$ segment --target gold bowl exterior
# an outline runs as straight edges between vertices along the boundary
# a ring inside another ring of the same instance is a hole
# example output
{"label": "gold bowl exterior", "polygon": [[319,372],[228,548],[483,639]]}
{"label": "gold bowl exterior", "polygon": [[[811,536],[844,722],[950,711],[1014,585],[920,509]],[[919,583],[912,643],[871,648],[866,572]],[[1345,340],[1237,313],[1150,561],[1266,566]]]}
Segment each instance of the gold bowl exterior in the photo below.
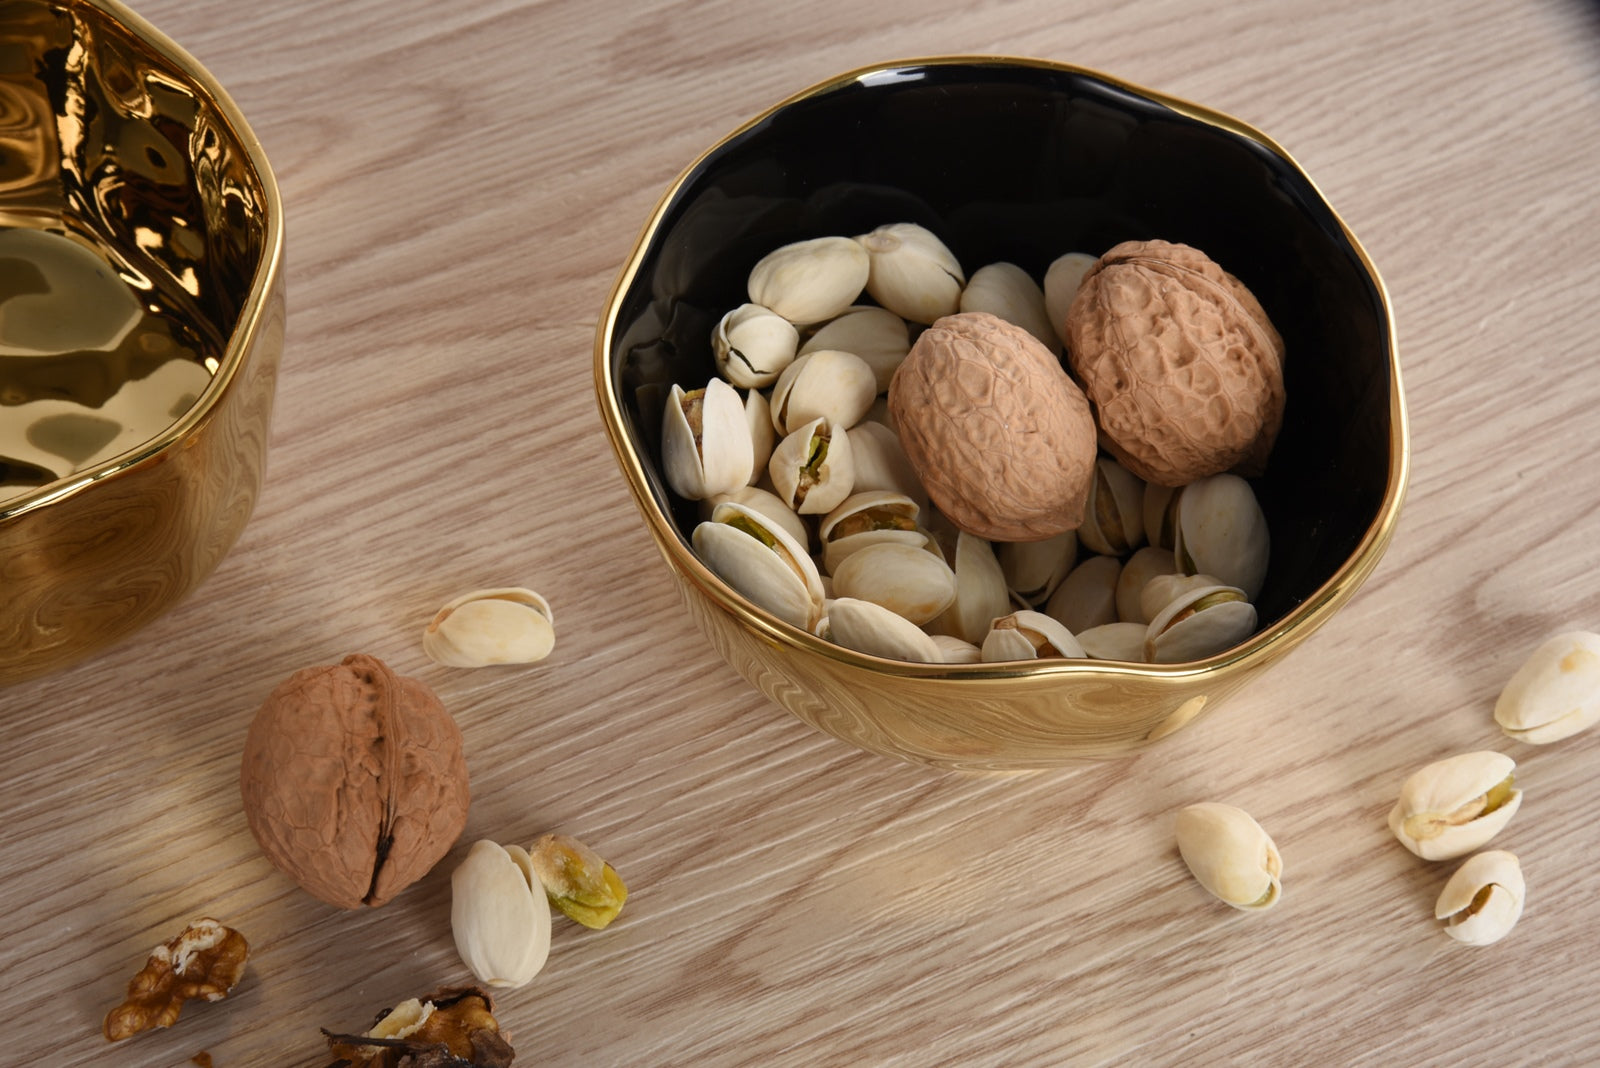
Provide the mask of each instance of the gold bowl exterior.
{"label": "gold bowl exterior", "polygon": [[[0,64],[0,237],[23,232],[101,257],[103,278],[117,279],[140,300],[141,325],[124,340],[43,361],[0,348],[0,422],[29,403],[77,406],[91,423],[100,404],[121,385],[152,381],[153,353],[182,352],[201,370],[201,388],[174,400],[161,430],[76,470],[44,473],[0,496],[0,686],[57,670],[96,652],[157,617],[202,582],[231,548],[252,512],[262,477],[274,387],[284,337],[283,208],[262,148],[225,92],[195,60],[116,0],[0,0],[7,40]],[[11,263],[12,275],[0,269],[0,302],[35,283],[32,265]],[[6,278],[23,278],[6,293]]]}
{"label": "gold bowl exterior", "polygon": [[[596,334],[594,372],[599,406],[611,445],[648,530],[677,584],[690,616],[722,658],[766,696],[811,726],[872,752],[933,766],[976,771],[1030,770],[1127,755],[1175,732],[1279,660],[1345,604],[1378,563],[1393,534],[1408,478],[1409,444],[1392,316],[1380,277],[1351,233],[1318,198],[1323,224],[1347,243],[1351,270],[1372,295],[1378,383],[1367,385],[1372,411],[1340,414],[1365,428],[1377,457],[1370,519],[1308,587],[1295,592],[1249,641],[1205,661],[1167,666],[1072,660],[966,665],[915,665],[859,654],[819,639],[755,609],[703,565],[686,542],[683,513],[675,518],[650,448],[652,389],[674,345],[629,345],[642,319],[666,324],[691,312],[672,289],[693,272],[691,240],[663,252],[674,215],[720,154],[746,148],[740,180],[757,169],[748,146],[768,134],[773,117],[841,93],[903,81],[905,72],[971,69],[979,82],[993,71],[1092,79],[1108,93],[1164,110],[1270,156],[1314,188],[1284,151],[1264,135],[1234,118],[1079,67],[1030,59],[950,56],[915,59],[851,71],[797,94],[751,120],[697,159],[663,195],[617,279]],[[685,211],[729,212],[730,198],[706,197]],[[759,255],[746,230],[733,227],[741,256]],[[649,290],[654,296],[653,310],[628,321]]]}

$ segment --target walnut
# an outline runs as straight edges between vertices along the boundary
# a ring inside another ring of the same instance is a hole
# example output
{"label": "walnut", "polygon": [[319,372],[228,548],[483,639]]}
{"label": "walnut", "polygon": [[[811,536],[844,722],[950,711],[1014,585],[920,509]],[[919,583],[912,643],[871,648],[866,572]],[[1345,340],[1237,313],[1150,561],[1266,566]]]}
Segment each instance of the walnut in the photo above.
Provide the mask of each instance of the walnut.
{"label": "walnut", "polygon": [[1087,272],[1068,311],[1064,328],[1071,366],[1094,404],[1106,446],[1127,468],[1147,481],[1164,486],[1177,486],[1238,467],[1243,474],[1260,474],[1280,427],[1285,399],[1282,370],[1284,344],[1259,303],[1244,285],[1201,252],[1188,246],[1160,241],[1132,241],[1114,246]]}
{"label": "walnut", "polygon": [[1046,347],[1026,331],[987,313],[971,312],[942,317],[920,335],[890,384],[889,409],[907,455],[939,510],[961,529],[984,539],[1004,541],[1039,541],[1079,526],[1096,458],[1096,434],[1089,403]]}
{"label": "walnut", "polygon": [[422,999],[413,998],[381,1013],[372,1029],[362,1035],[338,1034],[324,1030],[334,1060],[327,1068],[508,1068],[515,1053],[492,1014],[492,1001],[486,991],[475,987],[447,988]]}
{"label": "walnut", "polygon": [[269,860],[319,900],[345,908],[382,905],[426,873],[448,851],[465,826],[470,794],[459,729],[433,692],[422,681],[395,675],[380,659],[354,654],[338,665],[308,668],[295,673],[270,694],[250,726],[242,762],[241,791],[249,827]]}
{"label": "walnut", "polygon": [[189,925],[178,936],[151,951],[145,965],[128,984],[126,1000],[108,1013],[103,1023],[104,1036],[111,1041],[120,1041],[145,1030],[169,1027],[178,1020],[184,1000],[216,1001],[226,997],[242,976],[249,950],[248,943],[240,933],[210,918],[202,918]]}

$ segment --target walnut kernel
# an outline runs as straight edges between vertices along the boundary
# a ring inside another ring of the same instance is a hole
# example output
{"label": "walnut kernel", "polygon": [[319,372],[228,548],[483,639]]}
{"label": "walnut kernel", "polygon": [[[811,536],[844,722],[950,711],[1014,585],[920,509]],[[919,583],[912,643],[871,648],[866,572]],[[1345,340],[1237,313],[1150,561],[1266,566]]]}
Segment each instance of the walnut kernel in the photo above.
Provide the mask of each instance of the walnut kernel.
{"label": "walnut kernel", "polygon": [[226,997],[242,976],[250,949],[241,933],[207,917],[190,924],[176,937],[151,951],[144,967],[128,984],[126,1000],[108,1013],[103,1024],[103,1033],[109,1041],[120,1041],[145,1030],[169,1027],[178,1020],[184,1000],[216,1001]]}

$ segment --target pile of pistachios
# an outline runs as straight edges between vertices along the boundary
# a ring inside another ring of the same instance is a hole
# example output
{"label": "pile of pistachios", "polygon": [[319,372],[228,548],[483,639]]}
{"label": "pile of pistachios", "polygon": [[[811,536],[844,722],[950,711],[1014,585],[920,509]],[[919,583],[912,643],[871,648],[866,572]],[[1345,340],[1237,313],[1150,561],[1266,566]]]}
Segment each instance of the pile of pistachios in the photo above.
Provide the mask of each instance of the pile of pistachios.
{"label": "pile of pistachios", "polygon": [[1020,328],[1059,355],[1067,307],[1095,256],[1072,251],[1053,262],[1040,284],[1014,264],[991,263],[967,277],[949,248],[924,227],[899,222],[858,237],[826,237],[785,245],[761,259],[749,273],[748,302],[726,312],[710,342],[720,376],[693,390],[673,385],[662,418],[663,472],[674,493],[701,504],[701,521],[690,539],[701,560],[733,589],[779,619],[859,652],[912,662],[960,663],[1074,656],[1162,664],[1203,659],[1232,647],[1257,630],[1256,599],[1266,573],[1269,551],[1267,525],[1250,483],[1233,474],[1216,474],[1177,488],[1146,484],[1110,455],[1097,458],[1080,526],[1041,541],[1005,543],[974,536],[938,513],[903,448],[882,397],[923,326],[956,312],[985,312]]}

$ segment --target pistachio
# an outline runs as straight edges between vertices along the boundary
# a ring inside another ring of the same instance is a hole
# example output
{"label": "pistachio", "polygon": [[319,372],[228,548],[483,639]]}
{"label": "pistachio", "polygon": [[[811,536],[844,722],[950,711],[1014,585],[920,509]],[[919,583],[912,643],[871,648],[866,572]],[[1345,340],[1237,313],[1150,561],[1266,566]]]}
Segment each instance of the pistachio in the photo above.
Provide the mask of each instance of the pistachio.
{"label": "pistachio", "polygon": [[1092,552],[1120,557],[1132,552],[1144,539],[1142,512],[1144,485],[1140,479],[1112,459],[1101,457],[1096,460],[1095,474],[1091,481],[1082,524],[1077,529],[1078,540]]}
{"label": "pistachio", "polygon": [[1148,620],[1153,619],[1178,597],[1201,588],[1225,585],[1213,576],[1202,574],[1193,575],[1166,574],[1152,576],[1146,580],[1140,592],[1140,613]]}
{"label": "pistachio", "polygon": [[716,506],[725,502],[739,504],[756,512],[765,520],[781,528],[804,550],[808,548],[810,536],[805,523],[786,503],[769,490],[754,486],[747,486],[726,494],[720,494],[701,502],[700,517],[702,521],[709,521],[715,512]]}
{"label": "pistachio", "polygon": [[1117,621],[1115,592],[1122,568],[1121,562],[1113,556],[1096,555],[1080,562],[1064,579],[1047,602],[1045,611],[1075,633],[1108,623]]}
{"label": "pistachio", "polygon": [[964,531],[954,533],[950,564],[956,578],[956,597],[949,607],[928,626],[932,632],[951,635],[973,644],[982,643],[994,619],[1006,612],[1009,602],[1004,576],[990,542]]}
{"label": "pistachio", "polygon": [[842,350],[857,356],[873,370],[878,394],[886,392],[896,370],[909,351],[910,339],[906,321],[887,309],[868,305],[851,307],[818,329],[799,349],[800,354],[823,350]]}
{"label": "pistachio", "polygon": [[1465,862],[1449,879],[1437,900],[1435,915],[1449,936],[1467,945],[1482,946],[1498,941],[1508,933],[1522,915],[1525,899],[1525,881],[1517,856],[1502,850],[1494,850],[1475,855]]}
{"label": "pistachio", "polygon": [[1237,909],[1249,911],[1270,908],[1281,896],[1282,859],[1272,839],[1248,813],[1234,806],[1211,802],[1189,805],[1177,814],[1176,837],[1181,856],[1193,875],[1207,891]]}
{"label": "pistachio", "polygon": [[979,646],[952,635],[939,634],[930,636],[940,655],[941,662],[951,664],[968,664],[981,662],[982,658]]}
{"label": "pistachio", "polygon": [[1268,565],[1270,542],[1265,518],[1249,483],[1236,475],[1222,474],[1198,480],[1182,488],[1177,498],[1174,540],[1174,554],[1179,571],[1185,574],[1203,573],[1215,576],[1224,584],[1240,587],[1252,601],[1260,591]]}
{"label": "pistachio", "polygon": [[1114,660],[1139,663],[1144,661],[1144,645],[1147,629],[1145,624],[1133,622],[1117,622],[1100,625],[1077,633],[1076,637],[1088,656],[1095,659]]}
{"label": "pistachio", "polygon": [[868,281],[869,257],[858,243],[846,237],[832,236],[799,241],[778,248],[761,259],[750,272],[747,288],[750,301],[770,309],[794,324],[809,324],[831,319],[850,307]]}
{"label": "pistachio", "polygon": [[1401,844],[1418,856],[1428,860],[1454,859],[1480,848],[1509,823],[1520,806],[1523,792],[1515,787],[1513,759],[1489,750],[1461,754],[1425,766],[1408,777],[1388,818],[1389,827]]}
{"label": "pistachio", "polygon": [[873,405],[877,390],[872,370],[859,358],[847,352],[821,349],[799,356],[778,377],[770,399],[772,426],[781,433],[788,433],[815,418],[823,418],[833,427],[844,429],[856,424]]}
{"label": "pistachio", "polygon": [[990,313],[1027,331],[1053,352],[1060,353],[1060,340],[1047,312],[1044,293],[1028,273],[1018,266],[1008,262],[998,262],[984,266],[973,273],[959,296],[959,310],[963,312],[981,311]]}
{"label": "pistachio", "polygon": [[980,648],[984,662],[999,662],[1053,658],[1082,658],[1087,655],[1073,634],[1057,620],[1038,612],[1023,610],[995,619]]}
{"label": "pistachio", "polygon": [[1178,493],[1181,487],[1170,487],[1147,482],[1144,491],[1141,510],[1144,531],[1149,545],[1171,551],[1175,545],[1175,529]]}
{"label": "pistachio", "polygon": [[819,521],[818,530],[825,569],[832,574],[852,552],[873,544],[896,543],[922,548],[929,536],[917,528],[916,521],[920,508],[909,496],[889,491],[877,490],[854,493]]}
{"label": "pistachio", "polygon": [[1202,659],[1221,653],[1247,638],[1256,628],[1257,612],[1239,588],[1226,586],[1204,586],[1182,595],[1168,604],[1148,625],[1145,642],[1145,660],[1151,663],[1176,663]]}
{"label": "pistachio", "polygon": [[580,840],[570,835],[547,833],[534,842],[528,852],[532,872],[542,886],[550,906],[591,930],[605,928],[619,914],[627,898],[627,887],[614,868]]}
{"label": "pistachio", "polygon": [[894,491],[913,499],[920,508],[927,508],[927,495],[895,432],[884,423],[863,421],[849,428],[846,433],[850,440],[854,467],[853,492],[876,490]]}
{"label": "pistachio", "polygon": [[965,277],[957,259],[937,236],[922,226],[911,223],[895,223],[880,227],[855,239],[870,258],[865,290],[883,307],[913,323],[930,324],[937,319],[957,311]]}
{"label": "pistachio", "polygon": [[712,350],[719,374],[735,386],[742,388],[764,388],[773,384],[781,373],[795,358],[799,341],[798,332],[792,323],[770,309],[757,304],[746,303],[728,312],[719,322],[712,335]]}
{"label": "pistachio", "polygon": [[750,432],[752,451],[752,470],[746,484],[753,486],[766,471],[772,451],[777,440],[767,396],[758,390],[750,389],[746,394],[744,406],[747,426]]}
{"label": "pistachio", "polygon": [[843,597],[830,602],[823,632],[824,637],[842,646],[865,654],[909,662],[932,663],[943,662],[943,655],[930,637],[907,619],[873,602]]}
{"label": "pistachio", "polygon": [[663,468],[670,487],[681,496],[694,501],[733,490],[750,482],[754,452],[743,403],[736,390],[721,379],[711,379],[705,388],[686,392],[677,384],[672,385],[663,415],[662,438]]}
{"label": "pistachio", "polygon": [[925,551],[922,546],[892,542],[878,542],[861,548],[845,557],[832,573],[835,596],[872,601],[920,626],[938,617],[956,599],[957,583],[955,574],[939,555]]}
{"label": "pistachio", "polygon": [[539,593],[523,588],[498,588],[473,591],[450,600],[437,613],[424,631],[422,643],[425,654],[438,663],[455,668],[538,662],[550,654],[554,643],[553,615],[547,601]]}
{"label": "pistachio", "polygon": [[1514,674],[1497,699],[1493,717],[1509,737],[1533,744],[1546,744],[1571,736],[1600,721],[1600,634],[1572,630],[1552,636],[1542,643]]}
{"label": "pistachio", "polygon": [[1043,605],[1072,569],[1076,561],[1078,538],[1072,530],[1039,541],[1002,543],[997,550],[997,556],[1009,590],[1018,600],[1033,606]]}
{"label": "pistachio", "polygon": [[1042,286],[1047,316],[1052,327],[1061,339],[1065,341],[1065,324],[1068,311],[1084,276],[1097,260],[1097,256],[1082,252],[1069,252],[1059,257],[1048,266]]}
{"label": "pistachio", "polygon": [[782,526],[752,508],[730,501],[716,506],[709,521],[698,524],[690,537],[694,549],[706,566],[749,601],[791,625],[810,631],[820,615],[824,593],[820,577],[807,551]]}
{"label": "pistachio", "polygon": [[[1156,612],[1146,612],[1143,602],[1143,592],[1153,579],[1173,574],[1176,566],[1173,554],[1168,550],[1145,545],[1134,553],[1123,567],[1118,579],[1115,594],[1118,619],[1124,622],[1146,625]],[[1209,581],[1209,585],[1220,585],[1214,581]],[[1165,607],[1165,600],[1160,607]]]}
{"label": "pistachio", "polygon": [[798,427],[775,446],[767,468],[775,490],[780,499],[800,514],[825,514],[843,502],[852,492],[854,476],[853,458],[848,435],[841,430],[834,430],[825,419],[818,417]]}
{"label": "pistachio", "polygon": [[479,980],[493,987],[519,987],[527,984],[545,964],[551,946],[551,914],[543,892],[538,889],[528,854],[518,846],[504,847],[487,839],[474,843],[465,860],[452,873],[451,929],[461,959]]}

